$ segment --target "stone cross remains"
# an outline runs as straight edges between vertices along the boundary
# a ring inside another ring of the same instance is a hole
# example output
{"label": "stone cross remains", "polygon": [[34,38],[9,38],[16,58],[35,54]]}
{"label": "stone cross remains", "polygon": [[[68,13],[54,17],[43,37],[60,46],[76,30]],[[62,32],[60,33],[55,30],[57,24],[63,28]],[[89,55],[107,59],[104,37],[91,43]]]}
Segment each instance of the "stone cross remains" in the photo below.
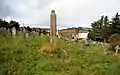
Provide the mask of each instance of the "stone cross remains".
{"label": "stone cross remains", "polygon": [[51,14],[50,15],[50,43],[52,43],[55,47],[56,43],[56,30],[57,32],[56,23],[56,15],[55,10],[52,10]]}

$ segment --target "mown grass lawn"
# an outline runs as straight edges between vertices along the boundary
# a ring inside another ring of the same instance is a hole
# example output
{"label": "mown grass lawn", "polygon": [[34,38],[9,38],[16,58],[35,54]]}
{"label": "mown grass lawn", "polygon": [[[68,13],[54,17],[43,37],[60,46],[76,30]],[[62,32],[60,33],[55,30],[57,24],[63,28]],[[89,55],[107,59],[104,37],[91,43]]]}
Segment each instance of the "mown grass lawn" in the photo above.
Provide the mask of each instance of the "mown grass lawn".
{"label": "mown grass lawn", "polygon": [[[19,37],[17,39],[13,39],[9,38],[5,39],[1,38],[0,41],[0,75],[120,75],[120,59],[116,57],[114,57],[110,55],[104,55],[103,53],[103,49],[98,45],[94,47],[85,47],[81,49],[80,46],[81,46],[80,42],[78,45],[72,44],[69,46],[62,40],[58,39],[57,42],[57,47],[62,50],[66,50],[69,55],[69,57],[64,56],[58,57],[56,53],[52,56],[44,56],[39,53],[38,52],[38,47],[39,49],[42,45],[43,44],[47,42],[49,38],[47,37],[40,37],[38,36],[35,38],[30,37],[26,39]],[[85,52],[93,52],[93,54],[85,54]]]}

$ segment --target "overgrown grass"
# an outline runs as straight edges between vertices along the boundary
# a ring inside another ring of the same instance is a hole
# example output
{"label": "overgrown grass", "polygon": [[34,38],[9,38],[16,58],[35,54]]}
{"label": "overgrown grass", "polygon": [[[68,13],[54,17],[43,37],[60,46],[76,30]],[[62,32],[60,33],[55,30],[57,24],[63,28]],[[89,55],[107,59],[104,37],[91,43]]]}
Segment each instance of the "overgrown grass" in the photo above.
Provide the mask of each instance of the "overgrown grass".
{"label": "overgrown grass", "polygon": [[[63,40],[59,39],[57,41],[57,47],[61,49],[61,50],[63,49],[67,51],[69,55],[69,58],[64,56],[65,57],[58,57],[56,53],[52,56],[44,56],[39,53],[38,52],[38,48],[39,48],[46,42],[48,42],[49,37],[41,37],[37,36],[36,38],[29,37],[28,39],[24,39],[21,37],[16,38],[18,39],[12,39],[10,38],[4,39],[0,37],[0,75],[120,75],[120,59],[116,57],[114,57],[110,55],[104,55],[103,52],[102,48],[100,46],[90,47],[85,47],[81,49],[80,46],[81,45],[80,43],[77,45],[72,44],[68,46]],[[86,54],[86,52],[93,52],[93,54]]]}

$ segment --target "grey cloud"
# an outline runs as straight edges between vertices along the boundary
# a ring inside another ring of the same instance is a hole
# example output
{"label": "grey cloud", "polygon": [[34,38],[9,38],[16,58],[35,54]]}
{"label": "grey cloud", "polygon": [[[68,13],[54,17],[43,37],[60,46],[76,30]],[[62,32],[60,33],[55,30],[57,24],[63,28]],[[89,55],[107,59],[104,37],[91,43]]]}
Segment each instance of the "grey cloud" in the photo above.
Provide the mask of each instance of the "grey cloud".
{"label": "grey cloud", "polygon": [[43,0],[45,1],[42,0],[37,1],[39,2],[38,5],[39,10],[40,9],[48,6],[53,2],[58,1],[56,0]]}
{"label": "grey cloud", "polygon": [[5,17],[10,16],[13,12],[12,8],[10,8],[10,6],[5,2],[8,0],[0,0],[0,17]]}
{"label": "grey cloud", "polygon": [[27,24],[36,24],[34,25],[29,25],[32,26],[42,26],[49,27],[49,16],[51,9],[55,9],[57,14],[57,21],[58,27],[64,28],[65,27],[70,27],[75,25],[76,26],[90,26],[90,23],[99,18],[101,17],[99,16],[106,14],[104,15],[112,16],[113,13],[113,16],[116,12],[120,12],[120,4],[119,6],[120,1],[118,0],[85,0],[0,0],[0,16],[5,16],[3,17],[9,16],[11,20],[12,19],[18,19],[18,20],[23,22]]}

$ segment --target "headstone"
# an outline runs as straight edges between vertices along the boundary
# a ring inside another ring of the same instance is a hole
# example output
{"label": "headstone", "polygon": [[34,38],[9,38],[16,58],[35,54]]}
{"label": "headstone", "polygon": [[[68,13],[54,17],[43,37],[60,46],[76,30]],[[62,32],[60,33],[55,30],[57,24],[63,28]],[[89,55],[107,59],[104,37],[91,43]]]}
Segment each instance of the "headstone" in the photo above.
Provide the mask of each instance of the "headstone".
{"label": "headstone", "polygon": [[26,38],[29,36],[30,36],[30,32],[24,28],[23,29],[23,37]]}
{"label": "headstone", "polygon": [[10,33],[10,29],[8,27],[7,32],[9,35]]}
{"label": "headstone", "polygon": [[25,33],[25,38],[26,38],[30,35],[28,33]]}
{"label": "headstone", "polygon": [[111,46],[109,43],[105,43],[105,41],[102,45],[104,50],[104,54],[108,54],[109,53],[108,50]]}
{"label": "headstone", "polygon": [[31,36],[32,36],[32,33],[29,31],[27,31],[28,35]]}
{"label": "headstone", "polygon": [[92,42],[92,43],[94,47],[97,43],[95,41]]}
{"label": "headstone", "polygon": [[23,28],[23,32],[24,34],[26,30],[24,29],[26,28]]}
{"label": "headstone", "polygon": [[36,33],[33,29],[32,34],[32,36],[35,38]]}
{"label": "headstone", "polygon": [[36,32],[36,35],[39,36],[39,34],[40,33]]}
{"label": "headstone", "polygon": [[22,31],[23,31],[23,37],[26,38],[26,31],[24,27]]}
{"label": "headstone", "polygon": [[42,37],[45,35],[42,33],[39,35]]}
{"label": "headstone", "polygon": [[56,24],[56,15],[55,10],[52,10],[51,14],[50,15],[50,43],[54,44],[55,47],[56,44],[56,31],[57,33]]}
{"label": "headstone", "polygon": [[28,30],[26,30],[24,34],[24,38],[27,38],[29,35]]}
{"label": "headstone", "polygon": [[13,26],[11,32],[12,30],[12,38],[16,38],[16,28],[14,27]]}
{"label": "headstone", "polygon": [[49,36],[49,34],[46,35]]}
{"label": "headstone", "polygon": [[1,29],[0,27],[0,34],[4,37],[6,37],[7,31],[7,29],[2,27]]}
{"label": "headstone", "polygon": [[5,28],[3,28],[3,37],[6,37],[7,33],[7,29]]}

